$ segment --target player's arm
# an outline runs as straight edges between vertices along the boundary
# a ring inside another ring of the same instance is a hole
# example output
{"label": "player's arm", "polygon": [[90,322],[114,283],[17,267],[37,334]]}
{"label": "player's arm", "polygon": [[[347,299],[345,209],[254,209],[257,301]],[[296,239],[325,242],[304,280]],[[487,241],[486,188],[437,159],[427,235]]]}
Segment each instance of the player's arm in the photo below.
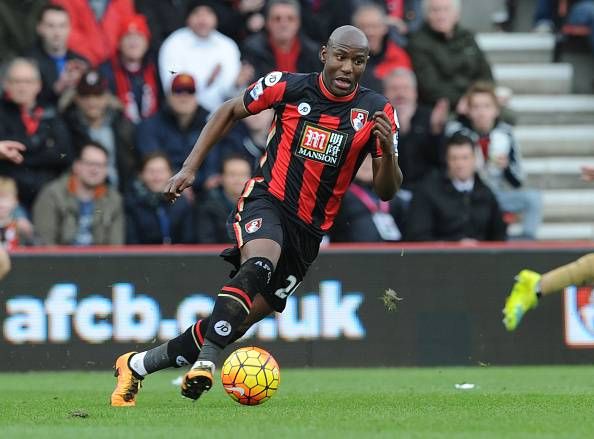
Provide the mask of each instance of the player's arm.
{"label": "player's arm", "polygon": [[200,134],[191,152],[184,162],[181,170],[169,180],[164,190],[164,195],[169,201],[173,201],[180,196],[182,191],[193,184],[197,170],[199,169],[205,158],[214,145],[223,138],[237,121],[250,115],[250,113],[246,110],[242,96],[238,96],[223,103],[215,112],[207,122]]}
{"label": "player's arm", "polygon": [[373,159],[373,182],[374,190],[383,201],[388,201],[392,199],[400,187],[403,179],[402,173],[398,165],[397,154],[394,143],[395,139],[395,125],[384,111],[377,111],[373,116],[375,124],[372,133],[378,140],[382,155]]}

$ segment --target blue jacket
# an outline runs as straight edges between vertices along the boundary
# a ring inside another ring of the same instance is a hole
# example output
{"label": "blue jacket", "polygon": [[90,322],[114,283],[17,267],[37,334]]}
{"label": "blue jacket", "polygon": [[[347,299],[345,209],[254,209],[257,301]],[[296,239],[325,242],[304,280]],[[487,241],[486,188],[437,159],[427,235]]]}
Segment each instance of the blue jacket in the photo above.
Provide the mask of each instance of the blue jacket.
{"label": "blue jacket", "polygon": [[[173,112],[169,107],[165,107],[153,116],[140,123],[137,128],[136,143],[140,156],[143,157],[154,151],[161,151],[165,153],[171,162],[175,173],[180,169],[184,161],[191,151],[207,120],[208,112],[199,106],[193,120],[187,129],[182,129],[178,124]],[[220,172],[220,156],[217,148],[213,148],[200,169],[193,187],[199,191],[207,177]]]}

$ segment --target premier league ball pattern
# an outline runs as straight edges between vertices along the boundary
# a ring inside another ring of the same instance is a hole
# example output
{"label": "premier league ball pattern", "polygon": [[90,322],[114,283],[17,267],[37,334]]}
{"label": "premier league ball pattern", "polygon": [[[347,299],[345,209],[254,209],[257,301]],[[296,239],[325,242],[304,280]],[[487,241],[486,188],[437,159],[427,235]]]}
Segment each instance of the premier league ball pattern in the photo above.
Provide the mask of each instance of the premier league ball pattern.
{"label": "premier league ball pattern", "polygon": [[230,397],[237,402],[244,405],[256,405],[261,404],[271,398],[278,388],[280,383],[280,374],[278,365],[275,359],[266,351],[257,347],[243,347],[233,352],[225,361],[222,368],[222,383],[225,390]]}

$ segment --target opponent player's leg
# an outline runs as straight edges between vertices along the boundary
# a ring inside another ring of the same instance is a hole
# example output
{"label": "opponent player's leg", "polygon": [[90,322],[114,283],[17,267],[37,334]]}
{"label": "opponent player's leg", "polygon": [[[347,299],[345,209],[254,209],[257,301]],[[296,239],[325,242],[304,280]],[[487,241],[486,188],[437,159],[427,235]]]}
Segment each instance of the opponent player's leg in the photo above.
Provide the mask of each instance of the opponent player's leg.
{"label": "opponent player's leg", "polygon": [[[194,363],[198,359],[198,355],[203,345],[206,329],[209,325],[210,316],[190,326],[186,331],[165,343],[150,350],[138,353],[132,352],[124,354],[116,360],[116,376],[118,380],[116,387],[111,397],[111,406],[135,406],[135,395],[139,390],[141,380],[147,375],[157,371],[172,367],[176,368]],[[230,342],[231,343],[241,338],[251,326],[271,314],[273,310],[261,295],[257,295],[254,299],[250,312],[235,333]]]}
{"label": "opponent player's leg", "polygon": [[506,328],[511,331],[516,328],[527,311],[537,306],[539,298],[562,290],[566,287],[572,285],[582,285],[594,281],[594,252],[584,256],[575,261],[552,270],[541,275],[531,270],[522,270],[516,277],[516,281],[503,309],[504,317],[503,321]]}
{"label": "opponent player's leg", "polygon": [[204,391],[208,391],[212,385],[212,378],[216,362],[223,349],[236,339],[238,330],[250,312],[257,294],[267,289],[281,254],[281,245],[272,239],[260,238],[246,242],[241,248],[241,264],[235,276],[221,290],[216,301],[207,327],[203,345],[197,360],[189,371],[184,376],[181,387],[182,395],[192,399],[198,399]]}

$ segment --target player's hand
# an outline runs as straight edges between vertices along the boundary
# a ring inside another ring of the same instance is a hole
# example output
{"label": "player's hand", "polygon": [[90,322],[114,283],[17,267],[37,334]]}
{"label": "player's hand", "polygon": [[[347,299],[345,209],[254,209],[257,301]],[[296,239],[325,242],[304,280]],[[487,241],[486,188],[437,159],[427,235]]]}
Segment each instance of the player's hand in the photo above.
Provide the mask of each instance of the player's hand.
{"label": "player's hand", "polygon": [[0,142],[0,159],[3,159],[11,161],[14,163],[18,164],[22,163],[23,159],[22,153],[26,150],[26,146],[19,142],[10,140],[4,140]]}
{"label": "player's hand", "polygon": [[388,117],[384,111],[378,111],[373,115],[373,119],[375,123],[372,129],[372,133],[379,140],[382,151],[385,155],[389,155],[394,154],[394,141],[391,121]]}
{"label": "player's hand", "polygon": [[167,183],[163,192],[165,199],[171,203],[173,203],[181,195],[184,190],[192,185],[195,179],[195,171],[188,169],[183,167],[179,172],[169,179]]}

